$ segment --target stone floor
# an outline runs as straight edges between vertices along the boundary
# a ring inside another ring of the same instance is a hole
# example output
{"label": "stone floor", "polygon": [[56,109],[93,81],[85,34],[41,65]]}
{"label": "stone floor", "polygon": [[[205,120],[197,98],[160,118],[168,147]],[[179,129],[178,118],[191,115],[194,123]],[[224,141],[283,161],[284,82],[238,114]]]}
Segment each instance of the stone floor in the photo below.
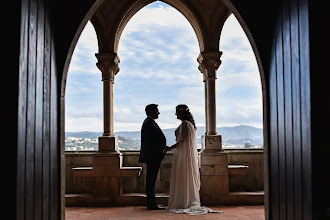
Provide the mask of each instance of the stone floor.
{"label": "stone floor", "polygon": [[264,212],[264,206],[229,206],[209,207],[215,210],[220,210],[224,212],[223,214],[211,213],[204,215],[195,216],[191,216],[187,214],[178,214],[170,213],[166,210],[147,210],[146,207],[140,206],[129,206],[127,207],[67,207],[65,210],[65,214],[66,220],[127,220],[131,219],[138,220],[138,219],[145,220],[165,220],[169,219],[173,220],[180,219],[200,219],[209,220],[213,219],[230,220],[261,220],[265,219]]}

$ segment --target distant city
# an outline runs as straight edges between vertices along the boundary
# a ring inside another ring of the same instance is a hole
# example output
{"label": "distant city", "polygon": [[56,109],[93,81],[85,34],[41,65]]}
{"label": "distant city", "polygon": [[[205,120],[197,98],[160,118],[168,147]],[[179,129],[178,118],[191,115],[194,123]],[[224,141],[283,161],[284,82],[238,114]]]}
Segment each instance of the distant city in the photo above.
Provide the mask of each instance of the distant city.
{"label": "distant city", "polygon": [[[217,129],[218,134],[222,135],[222,145],[223,149],[263,149],[263,129],[257,128],[251,126],[243,125],[238,126],[230,127],[221,127]],[[65,151],[94,151],[98,150],[98,137],[102,136],[102,132],[96,132],[85,131],[81,132],[66,132],[65,143]],[[140,131],[127,131],[123,132],[115,132],[115,134],[118,138],[118,146],[120,150],[140,150],[140,137],[141,139]],[[167,145],[169,146],[175,143],[175,138],[174,134],[175,128],[171,129],[164,129],[163,132],[167,139]],[[205,132],[205,127],[199,127],[196,132],[196,138],[197,148],[201,149],[201,137]]]}

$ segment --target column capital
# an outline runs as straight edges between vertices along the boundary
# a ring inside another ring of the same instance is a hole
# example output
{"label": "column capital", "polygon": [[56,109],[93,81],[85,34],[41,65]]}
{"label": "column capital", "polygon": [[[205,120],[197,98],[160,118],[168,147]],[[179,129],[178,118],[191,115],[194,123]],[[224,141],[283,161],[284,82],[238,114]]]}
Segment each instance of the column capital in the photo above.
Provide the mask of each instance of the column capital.
{"label": "column capital", "polygon": [[113,84],[115,75],[120,71],[119,66],[120,60],[117,54],[118,53],[97,53],[95,55],[98,60],[98,61],[96,64],[102,73],[102,81],[111,81]]}
{"label": "column capital", "polygon": [[221,63],[220,56],[221,58],[222,52],[220,51],[210,51],[206,52],[201,52],[198,57],[197,60],[199,64],[199,69],[203,75],[204,77],[204,81],[208,79],[216,79],[216,71],[219,67]]}

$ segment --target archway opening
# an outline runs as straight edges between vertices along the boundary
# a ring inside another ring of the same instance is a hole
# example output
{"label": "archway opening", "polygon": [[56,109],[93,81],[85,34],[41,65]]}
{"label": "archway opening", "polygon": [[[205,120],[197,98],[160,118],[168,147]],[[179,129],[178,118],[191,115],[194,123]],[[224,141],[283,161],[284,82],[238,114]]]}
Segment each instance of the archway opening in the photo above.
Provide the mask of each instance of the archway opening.
{"label": "archway opening", "polygon": [[[198,42],[193,29],[184,16],[174,8],[162,2],[154,2],[140,10],[129,22],[125,28],[120,41],[118,53],[120,57],[120,72],[115,76],[114,93],[114,114],[115,134],[124,138],[119,141],[119,149],[124,150],[139,148],[139,131],[145,115],[144,108],[148,103],[157,103],[161,112],[159,123],[163,129],[173,129],[179,124],[174,114],[176,104],[186,103],[194,113],[195,120],[203,135],[205,122],[204,111],[204,100],[202,76],[198,69],[196,58],[199,52]],[[97,37],[92,24],[88,21],[76,45],[68,71],[66,83],[65,121],[66,143],[66,151],[90,151],[97,150],[97,138],[102,134],[102,89],[101,74],[96,65]],[[174,143],[174,134],[171,134],[169,145]],[[133,147],[128,145],[133,143]]]}
{"label": "archway opening", "polygon": [[66,84],[65,95],[65,151],[94,151],[98,150],[98,142],[97,138],[101,135],[103,120],[102,105],[102,83],[99,70],[95,64],[97,60],[94,53],[98,50],[97,37],[93,25],[89,22],[88,22],[81,34],[74,50],[68,71]]}
{"label": "archway opening", "polygon": [[[233,13],[224,24],[220,37],[220,49],[223,53],[221,57],[222,62],[217,72],[217,122],[217,126],[222,137],[222,141],[223,149],[263,149],[263,113],[261,80],[258,65],[253,50],[249,41],[241,26]],[[235,128],[235,133],[230,133],[229,128]]]}
{"label": "archway opening", "polygon": [[[176,105],[184,103],[189,106],[193,114],[198,127],[202,129],[205,123],[204,112],[204,100],[202,76],[198,69],[198,64],[196,61],[199,51],[198,42],[193,29],[185,17],[173,7],[161,2],[154,2],[144,7],[133,16],[127,24],[120,38],[118,49],[118,54],[121,60],[120,65],[120,71],[116,76],[114,87],[114,121],[115,133],[126,138],[134,137],[134,140],[137,144],[137,150],[140,149],[140,131],[142,123],[146,116],[144,109],[147,104],[154,103],[159,104],[160,115],[157,122],[164,131],[167,138],[167,144],[171,145],[175,143],[174,129],[178,126],[179,122],[174,114]],[[134,131],[125,133],[121,131]]]}
{"label": "archway opening", "polygon": [[[123,57],[120,54],[121,52],[120,53],[120,49],[119,47],[119,52],[118,50],[120,56],[121,56],[121,61],[122,59],[120,66],[122,70],[119,73],[116,77],[116,81],[115,88],[115,90],[118,83],[119,80],[118,79],[121,75],[125,75],[123,73],[123,69],[122,65],[123,61]],[[197,70],[196,73],[197,73],[196,75],[200,78],[202,78],[199,72]],[[201,112],[204,112],[204,107],[200,108],[202,109]],[[203,93],[203,89],[201,92],[202,96],[205,95]],[[122,113],[123,111],[122,110],[118,111],[118,112]],[[153,55],[151,51],[150,55]],[[222,76],[217,77],[220,79],[221,77]],[[205,98],[202,97],[201,101],[202,100]],[[123,88],[125,89],[125,85]],[[133,108],[135,107],[137,106],[133,106]],[[116,115],[114,118],[116,119]],[[174,112],[173,110],[172,115]],[[194,58],[193,58],[194,60],[196,59]],[[92,64],[95,65],[95,63]],[[143,111],[141,112],[145,113]],[[221,66],[220,69],[221,71]],[[190,94],[189,92],[188,95]],[[200,82],[202,82],[201,80]],[[174,105],[173,107],[175,107]],[[141,109],[143,110],[143,108]],[[221,118],[220,116],[219,118]],[[203,122],[202,124],[204,124]],[[197,64],[196,65],[197,67]],[[220,76],[220,73],[219,74]],[[99,82],[99,79],[98,80]],[[116,98],[116,95],[115,96]],[[116,107],[116,104],[115,105]],[[165,123],[164,124],[165,126]]]}
{"label": "archway opening", "polygon": [[[223,53],[221,57],[222,63],[217,72],[217,116],[218,133],[222,135],[222,147],[228,153],[229,173],[229,188],[229,192],[247,192],[253,194],[264,194],[264,163],[264,143],[263,100],[261,76],[255,54],[248,38],[234,14],[230,14],[223,27],[220,37],[220,49]],[[235,169],[242,170],[240,174],[235,174]]]}

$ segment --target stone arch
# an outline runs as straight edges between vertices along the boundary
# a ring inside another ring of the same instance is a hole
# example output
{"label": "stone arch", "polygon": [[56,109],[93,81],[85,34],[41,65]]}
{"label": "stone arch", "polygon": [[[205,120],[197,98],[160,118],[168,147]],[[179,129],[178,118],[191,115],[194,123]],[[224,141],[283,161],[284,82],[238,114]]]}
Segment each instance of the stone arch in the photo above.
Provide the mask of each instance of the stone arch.
{"label": "stone arch", "polygon": [[[233,13],[240,24],[246,35],[250,43],[256,59],[258,65],[261,82],[262,88],[263,109],[263,113],[264,141],[264,148],[266,152],[268,148],[268,131],[266,131],[268,127],[267,124],[268,113],[267,106],[268,101],[267,86],[265,74],[263,66],[263,63],[259,52],[259,48],[258,48],[254,38],[248,26],[239,12],[230,0],[223,0],[229,10]],[[221,36],[219,34],[219,41]]]}
{"label": "stone arch", "polygon": [[[78,41],[80,36],[84,29],[87,23],[98,9],[103,2],[102,0],[96,0],[90,7],[88,11],[81,21],[78,27],[77,28],[70,45],[65,59],[61,82],[61,97],[65,97],[65,93],[67,76],[68,71],[72,56],[76,45]],[[61,108],[64,109],[64,103],[63,104]],[[64,119],[61,119],[63,123],[64,123]],[[62,101],[60,102],[64,102],[64,101],[65,100]],[[63,112],[60,114],[64,114]]]}
{"label": "stone arch", "polygon": [[[240,24],[246,35],[250,43],[256,58],[260,74],[262,85],[263,92],[265,92],[265,76],[263,67],[261,59],[258,48],[254,39],[251,32],[250,31],[242,16],[241,16],[239,12],[235,7],[231,1],[232,0],[223,0],[225,3],[228,9],[233,13]],[[221,35],[220,37],[219,35],[219,41],[220,39]],[[226,20],[228,18],[227,16]]]}
{"label": "stone arch", "polygon": [[[222,28],[225,22],[228,18],[230,14],[233,14],[236,18],[248,39],[250,43],[256,59],[259,71],[260,79],[261,79],[262,91],[263,107],[264,129],[268,128],[267,127],[266,121],[267,123],[267,113],[266,109],[267,109],[266,103],[267,105],[266,80],[263,65],[259,51],[259,50],[255,41],[248,27],[243,18],[240,14],[239,12],[232,3],[231,0],[223,0],[230,12],[230,13],[225,19],[221,18],[219,19],[218,23],[221,27],[220,31],[218,33],[218,43],[220,44],[219,40],[220,42]],[[265,137],[267,133],[265,131],[264,135]],[[265,144],[264,146],[268,144],[264,140]],[[221,50],[220,46],[219,47]]]}
{"label": "stone arch", "polygon": [[[163,0],[163,2],[171,6],[180,12],[188,21],[191,25],[193,29],[195,32],[199,45],[201,51],[204,50],[204,44],[203,31],[200,24],[196,18],[196,16],[183,2],[170,0]],[[129,10],[122,19],[120,23],[116,32],[115,40],[114,45],[114,52],[117,52],[120,39],[122,33],[126,25],[133,16],[140,10],[147,5],[155,1],[149,2],[139,2],[136,4],[131,8]]]}
{"label": "stone arch", "polygon": [[[131,2],[128,6],[124,4],[118,3],[109,7],[108,9],[101,9],[95,12],[94,16],[90,19],[96,31],[98,38],[99,52],[107,52],[116,53],[118,49],[118,46],[121,35],[126,25],[133,16],[140,10],[147,5],[155,1],[156,0],[145,0],[141,1],[137,1]],[[204,29],[198,14],[194,11],[185,3],[180,1],[170,0],[164,0],[163,2],[173,7],[181,13],[188,21],[191,25],[195,32],[199,43],[200,50],[203,51],[205,47],[204,44],[205,44],[206,32]],[[116,17],[116,19],[111,19],[111,18]],[[112,21],[116,20],[116,22]]]}
{"label": "stone arch", "polygon": [[[128,7],[126,1],[121,6],[121,1],[112,7],[118,7],[114,11],[113,15],[110,14],[106,15],[100,11],[104,2],[101,2],[97,5],[93,5],[89,13],[85,16],[76,32],[75,37],[72,42],[72,51],[68,53],[66,64],[69,65],[73,50],[83,29],[83,28],[90,18],[96,31],[98,37],[100,53],[116,53],[117,49],[114,44],[117,40],[117,47],[122,32],[128,22],[134,15],[136,13],[145,6],[154,1],[136,1],[129,4],[132,4]],[[215,8],[212,13],[207,13],[207,9],[203,8],[197,8],[195,4],[195,12],[190,5],[190,7],[186,6],[186,10],[191,12],[192,19],[196,22],[200,35],[196,34],[200,45],[201,52],[205,51],[209,53],[205,54],[214,56],[213,52],[219,52],[219,41],[222,28],[225,21],[233,11],[229,10],[225,4],[221,3]],[[61,124],[64,125],[64,93],[63,91],[61,101],[62,115],[61,120]],[[249,31],[242,18],[239,21],[243,28],[242,21],[245,26],[245,33],[249,32],[248,38],[254,42],[252,35]],[[164,1],[164,2],[172,6],[176,4],[185,4],[180,1],[172,0]],[[65,88],[65,82],[67,71],[67,69],[64,69],[64,75],[61,89]],[[125,4],[129,9],[124,11],[119,9],[125,6]],[[251,43],[254,51],[257,51],[256,45]],[[64,136],[64,130],[61,130],[62,136]],[[132,15],[125,15],[130,11]],[[263,89],[263,97],[266,98],[264,95],[264,86]],[[121,14],[120,19],[117,17]],[[259,69],[261,68],[258,61]],[[210,8],[212,5],[206,6]],[[200,39],[202,39],[202,43],[201,45]],[[255,52],[256,56],[260,56]],[[228,2],[229,6],[232,3]],[[201,7],[203,4],[199,3]],[[259,71],[261,75],[263,72]],[[231,7],[235,10],[234,6]],[[117,31],[121,28],[120,32]],[[96,12],[93,15],[92,12]],[[118,30],[115,32],[112,30]],[[196,30],[193,25],[195,32]],[[115,27],[118,29],[113,29]],[[266,128],[265,123],[264,126]]]}
{"label": "stone arch", "polygon": [[[270,202],[269,195],[269,177],[268,173],[269,169],[269,152],[268,154],[269,148],[268,144],[269,142],[269,124],[268,126],[269,120],[269,107],[268,102],[269,104],[268,98],[269,99],[267,79],[265,75],[266,74],[264,70],[263,64],[265,63],[265,58],[262,59],[258,48],[255,40],[248,26],[241,15],[239,10],[234,5],[231,0],[223,0],[224,3],[231,12],[236,18],[241,26],[247,37],[250,43],[256,59],[259,71],[260,78],[261,82],[262,95],[263,121],[263,139],[264,145],[263,143],[264,157],[264,173],[265,171],[264,183],[265,199],[264,197],[265,205],[265,211],[267,218],[269,215],[269,211],[270,207],[269,206]],[[221,35],[220,31],[219,42]]]}

